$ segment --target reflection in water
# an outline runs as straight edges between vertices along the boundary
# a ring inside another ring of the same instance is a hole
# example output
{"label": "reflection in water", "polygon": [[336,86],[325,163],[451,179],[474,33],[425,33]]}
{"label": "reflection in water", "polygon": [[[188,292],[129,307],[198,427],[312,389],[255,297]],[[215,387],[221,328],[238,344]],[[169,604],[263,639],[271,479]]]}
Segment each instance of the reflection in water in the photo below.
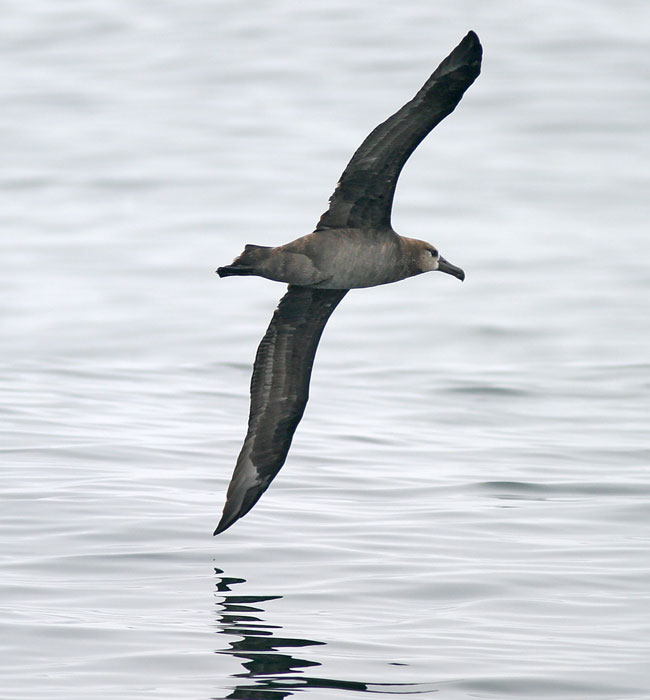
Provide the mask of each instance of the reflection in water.
{"label": "reflection in water", "polygon": [[304,675],[302,669],[323,665],[318,662],[299,658],[278,651],[303,647],[324,645],[324,642],[278,636],[276,630],[282,630],[280,626],[267,624],[257,614],[265,611],[257,605],[283,596],[230,595],[231,585],[245,583],[245,579],[222,576],[223,571],[215,569],[218,578],[216,589],[221,598],[217,605],[218,633],[238,637],[237,641],[230,642],[228,649],[218,649],[217,653],[230,655],[241,660],[245,672],[234,674],[233,678],[249,680],[239,682],[227,697],[243,700],[280,700],[304,689],[326,688],[379,693],[413,693],[432,692],[435,688],[414,684],[384,684],[337,680]]}

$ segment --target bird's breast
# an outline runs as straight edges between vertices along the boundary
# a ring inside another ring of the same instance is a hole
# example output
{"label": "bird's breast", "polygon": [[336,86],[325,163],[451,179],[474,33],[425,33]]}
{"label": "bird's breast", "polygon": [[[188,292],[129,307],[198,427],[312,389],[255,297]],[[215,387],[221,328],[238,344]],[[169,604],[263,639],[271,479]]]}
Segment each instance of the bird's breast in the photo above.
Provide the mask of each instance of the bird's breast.
{"label": "bird's breast", "polygon": [[370,287],[390,283],[410,276],[410,265],[404,254],[399,238],[396,234],[385,235],[353,229],[343,230],[321,231],[306,237],[306,251],[322,278],[313,287],[346,289]]}

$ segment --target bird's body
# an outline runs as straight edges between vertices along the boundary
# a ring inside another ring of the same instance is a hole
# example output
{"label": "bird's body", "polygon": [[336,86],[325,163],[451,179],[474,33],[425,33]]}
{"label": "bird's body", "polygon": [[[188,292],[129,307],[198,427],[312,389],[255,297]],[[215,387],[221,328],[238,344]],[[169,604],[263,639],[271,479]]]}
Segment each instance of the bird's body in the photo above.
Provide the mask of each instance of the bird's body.
{"label": "bird's body", "polygon": [[317,231],[277,247],[250,246],[229,266],[220,269],[222,276],[230,274],[252,274],[288,284],[323,289],[347,289],[371,287],[398,281],[417,274],[437,268],[436,256],[431,254],[433,247],[422,241],[401,236],[390,230],[380,232],[358,228],[354,228]]}
{"label": "bird's body", "polygon": [[232,477],[223,514],[215,534],[221,533],[252,508],[284,463],[295,431],[307,402],[312,365],[320,337],[329,317],[348,290],[392,283],[425,272],[437,270],[465,279],[463,271],[442,258],[435,247],[421,240],[400,236],[391,228],[390,217],[393,197],[399,173],[409,156],[430,130],[455,108],[465,91],[479,74],[482,50],[477,36],[471,31],[440,65],[414,98],[370,134],[355,153],[345,170],[314,232],[275,248],[249,244],[233,263],[218,269],[219,276],[254,275],[289,284],[288,291],[282,299],[257,352],[251,383],[251,405],[247,434]]}

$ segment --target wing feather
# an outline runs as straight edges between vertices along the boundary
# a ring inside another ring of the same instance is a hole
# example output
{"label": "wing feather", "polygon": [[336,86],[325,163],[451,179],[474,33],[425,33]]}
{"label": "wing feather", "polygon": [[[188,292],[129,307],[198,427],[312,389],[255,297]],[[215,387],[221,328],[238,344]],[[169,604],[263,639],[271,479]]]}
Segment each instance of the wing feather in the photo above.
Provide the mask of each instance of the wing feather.
{"label": "wing feather", "polygon": [[329,317],[348,290],[313,289],[291,285],[275,311],[267,331],[258,348],[251,381],[251,403],[247,434],[236,464],[228,490],[223,514],[214,534],[222,532],[249,511],[267,488],[284,463],[296,428],[301,419],[308,399],[310,378],[315,354],[321,335]]}
{"label": "wing feather", "polygon": [[471,30],[435,71],[414,97],[392,116],[373,130],[357,150],[343,173],[330,200],[330,207],[320,218],[316,230],[332,228],[372,228],[380,231],[390,229],[392,202],[399,174],[410,155],[432,129],[455,109],[464,93],[480,73],[482,49],[477,35]]}

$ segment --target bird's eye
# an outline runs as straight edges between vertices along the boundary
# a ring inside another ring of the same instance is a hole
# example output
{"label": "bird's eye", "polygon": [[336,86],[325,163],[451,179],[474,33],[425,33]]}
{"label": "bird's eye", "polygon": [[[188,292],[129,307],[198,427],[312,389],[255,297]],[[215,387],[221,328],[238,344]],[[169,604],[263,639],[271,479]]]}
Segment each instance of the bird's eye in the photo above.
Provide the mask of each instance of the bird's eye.
{"label": "bird's eye", "polygon": [[433,247],[430,251],[430,252],[433,257],[437,257],[438,255],[438,251],[434,248]]}

